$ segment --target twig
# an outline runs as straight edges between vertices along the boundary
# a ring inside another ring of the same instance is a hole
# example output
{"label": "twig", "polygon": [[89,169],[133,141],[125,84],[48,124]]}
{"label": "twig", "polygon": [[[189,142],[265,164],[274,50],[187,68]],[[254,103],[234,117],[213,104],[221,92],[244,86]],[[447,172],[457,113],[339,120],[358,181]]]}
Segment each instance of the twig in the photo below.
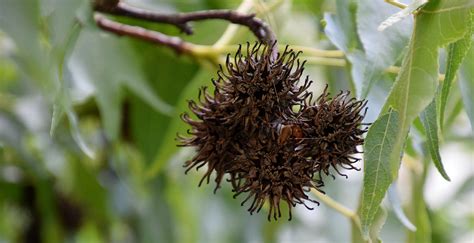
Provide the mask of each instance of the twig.
{"label": "twig", "polygon": [[191,26],[186,22],[179,22],[178,20],[174,20],[172,14],[163,14],[135,7],[122,2],[118,2],[116,6],[111,8],[107,8],[102,5],[96,5],[95,10],[100,12],[107,13],[118,16],[124,16],[143,20],[160,23],[165,23],[174,25],[180,29],[180,30],[189,35],[193,33]]}
{"label": "twig", "polygon": [[99,14],[95,14],[94,17],[97,24],[101,29],[114,33],[121,36],[128,36],[147,41],[153,43],[159,44],[171,47],[179,54],[184,53],[192,53],[192,49],[189,43],[185,42],[181,39],[177,37],[171,37],[156,31],[152,31],[141,27],[127,25],[114,21],[108,19],[104,17]]}
{"label": "twig", "polygon": [[[161,23],[165,23],[175,25],[187,34],[192,34],[192,29],[188,22],[215,19],[219,19],[226,20],[232,23],[247,26],[259,40],[266,43],[272,47],[274,56],[276,57],[277,51],[275,43],[276,41],[276,36],[267,24],[253,14],[244,14],[231,10],[210,10],[185,13],[167,14],[158,13],[134,7],[119,1],[115,7],[106,6],[106,7],[96,4],[94,6],[96,11],[122,16],[126,16],[139,19]],[[160,44],[169,46],[182,53],[185,48],[178,46],[187,43],[176,37],[170,37],[159,32],[146,30],[142,28],[129,26],[105,19],[104,17],[100,17],[95,19],[99,26],[104,29],[118,34],[127,35],[146,40]],[[145,36],[140,35],[145,33]],[[118,30],[116,27],[120,27]]]}

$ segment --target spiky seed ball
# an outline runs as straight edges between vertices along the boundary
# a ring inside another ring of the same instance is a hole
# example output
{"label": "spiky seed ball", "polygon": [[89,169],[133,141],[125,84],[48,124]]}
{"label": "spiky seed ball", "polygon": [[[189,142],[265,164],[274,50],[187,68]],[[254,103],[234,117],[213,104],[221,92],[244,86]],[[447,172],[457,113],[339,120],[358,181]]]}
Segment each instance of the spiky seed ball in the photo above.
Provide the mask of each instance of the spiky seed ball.
{"label": "spiky seed ball", "polygon": [[[197,150],[196,156],[185,163],[186,172],[193,168],[208,167],[199,185],[206,179],[208,184],[212,173],[216,171],[216,192],[224,176],[228,175],[235,197],[246,194],[242,204],[250,203],[248,210],[251,214],[260,211],[266,201],[269,207],[268,219],[281,217],[280,201],[287,202],[289,210],[289,219],[291,219],[291,208],[299,204],[306,205],[307,201],[318,203],[307,196],[304,192],[312,188],[319,190],[323,185],[320,173],[330,174],[329,168],[333,168],[341,175],[338,168],[357,169],[352,165],[359,160],[352,156],[359,152],[356,147],[364,142],[362,136],[367,130],[361,129],[362,121],[365,114],[360,114],[367,102],[348,98],[350,93],[341,93],[331,100],[326,88],[322,95],[313,103],[311,99],[312,94],[307,91],[311,83],[308,76],[300,87],[298,83],[302,75],[304,62],[300,63],[297,53],[287,47],[275,60],[271,56],[271,48],[263,44],[247,45],[245,53],[240,46],[232,61],[228,54],[225,67],[220,67],[217,80],[212,80],[215,88],[212,96],[203,88],[199,91],[199,102],[189,101],[189,108],[198,119],[192,119],[186,112],[181,118],[192,127],[188,131],[189,137],[179,137],[182,146],[194,146]],[[294,107],[300,107],[296,112]]]}
{"label": "spiky seed ball", "polygon": [[313,201],[303,192],[310,188],[319,188],[322,182],[312,178],[316,168],[314,160],[296,152],[298,144],[294,142],[284,141],[280,138],[280,129],[287,121],[296,119],[297,114],[292,111],[292,106],[303,105],[303,101],[309,96],[307,89],[311,83],[307,76],[303,85],[297,85],[302,74],[304,62],[299,61],[297,53],[287,47],[283,53],[279,53],[276,59],[272,60],[268,46],[260,44],[252,46],[248,44],[245,53],[240,46],[232,61],[228,54],[225,67],[220,67],[217,80],[212,80],[215,87],[214,96],[210,95],[202,88],[199,103],[189,101],[190,110],[197,116],[196,120],[191,119],[186,113],[182,117],[192,128],[188,131],[190,138],[180,137],[181,146],[193,146],[197,148],[197,153],[191,160],[186,162],[187,171],[207,165],[207,171],[199,184],[206,179],[209,183],[211,173],[216,171],[216,190],[225,174],[229,174],[229,179],[236,197],[242,194],[247,194],[241,205],[252,199],[248,212],[259,212],[266,201],[269,205],[268,219],[281,217],[280,202],[284,201],[289,205],[291,218],[291,207],[302,204],[309,208],[304,201]]}
{"label": "spiky seed ball", "polygon": [[341,92],[333,98],[330,98],[326,85],[324,91],[314,103],[305,107],[301,114],[301,120],[306,123],[305,135],[311,138],[306,141],[307,155],[317,162],[320,172],[333,176],[329,169],[332,168],[340,175],[347,177],[348,176],[340,172],[339,168],[361,170],[352,165],[361,159],[354,157],[354,155],[361,152],[356,148],[364,143],[363,135],[368,129],[361,126],[369,124],[361,123],[367,110],[366,106],[367,101],[350,98],[350,92]]}

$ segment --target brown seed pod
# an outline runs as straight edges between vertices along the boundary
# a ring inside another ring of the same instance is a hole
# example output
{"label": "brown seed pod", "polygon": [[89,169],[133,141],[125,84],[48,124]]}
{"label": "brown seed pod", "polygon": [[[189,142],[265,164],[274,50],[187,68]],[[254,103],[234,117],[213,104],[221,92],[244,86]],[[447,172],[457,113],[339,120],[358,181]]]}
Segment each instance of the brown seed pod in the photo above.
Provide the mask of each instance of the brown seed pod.
{"label": "brown seed pod", "polygon": [[320,172],[333,176],[329,171],[331,167],[340,175],[346,177],[348,176],[340,172],[339,168],[361,170],[352,165],[361,159],[354,157],[354,155],[361,152],[356,148],[364,143],[363,134],[368,130],[361,127],[369,124],[361,123],[367,110],[366,106],[367,102],[363,100],[359,101],[354,98],[350,98],[350,92],[341,92],[333,98],[330,98],[326,87],[324,91],[314,103],[305,107],[301,114],[301,120],[307,124],[306,133],[311,138],[306,141],[307,155],[314,159],[320,167]]}
{"label": "brown seed pod", "polygon": [[[365,131],[358,128],[363,117],[359,113],[366,103],[346,99],[348,93],[342,93],[330,100],[326,91],[314,104],[310,102],[312,94],[306,91],[312,82],[306,77],[303,85],[297,85],[302,75],[304,62],[300,62],[298,58],[299,53],[287,48],[274,59],[270,57],[270,47],[258,43],[252,46],[248,43],[245,52],[240,46],[234,57],[227,56],[226,65],[218,70],[218,78],[212,81],[215,88],[212,96],[204,88],[200,89],[198,102],[189,101],[189,108],[198,119],[193,119],[186,113],[182,115],[182,119],[191,126],[187,137],[179,136],[180,146],[191,146],[196,148],[197,152],[193,158],[185,163],[186,172],[193,168],[208,167],[199,185],[205,180],[209,183],[211,175],[215,171],[216,192],[226,174],[236,196],[245,194],[242,204],[251,203],[248,209],[250,213],[259,212],[267,201],[269,207],[268,220],[281,218],[280,202],[285,201],[289,208],[289,219],[291,219],[291,208],[301,203],[308,208],[307,201],[317,203],[305,194],[311,187],[319,190],[324,185],[320,178],[321,171],[328,175],[331,166],[337,170],[336,165],[352,167],[353,160],[351,155],[357,152],[356,147],[363,142],[361,136]],[[300,107],[299,111],[294,111],[294,106]]]}

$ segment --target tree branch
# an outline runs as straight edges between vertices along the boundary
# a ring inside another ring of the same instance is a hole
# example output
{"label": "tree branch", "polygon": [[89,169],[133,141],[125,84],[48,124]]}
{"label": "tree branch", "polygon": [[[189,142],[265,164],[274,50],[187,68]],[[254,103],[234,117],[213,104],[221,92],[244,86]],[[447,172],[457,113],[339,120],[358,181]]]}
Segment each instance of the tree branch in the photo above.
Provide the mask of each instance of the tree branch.
{"label": "tree branch", "polygon": [[124,24],[114,21],[110,20],[99,14],[95,14],[94,17],[97,25],[102,29],[116,34],[120,36],[128,36],[146,41],[153,43],[164,45],[170,47],[175,50],[178,54],[185,53],[192,53],[191,49],[190,44],[177,37],[171,37],[156,31],[152,31],[141,27],[136,26],[132,26]]}
{"label": "tree branch", "polygon": [[[267,44],[272,47],[273,56],[276,57],[277,52],[276,41],[276,36],[267,24],[253,14],[244,14],[231,10],[208,10],[185,13],[167,14],[158,13],[134,7],[119,1],[113,8],[109,5],[101,5],[99,1],[94,4],[94,10],[101,12],[119,16],[123,16],[160,23],[172,24],[187,34],[192,34],[193,32],[189,22],[216,19],[226,20],[232,23],[247,26],[259,40]],[[181,53],[187,48],[179,46],[187,43],[176,37],[170,37],[159,32],[146,30],[142,28],[124,25],[114,21],[108,20],[101,16],[96,18],[97,24],[103,29],[117,34],[130,36],[156,43],[169,46],[175,49],[177,52]]]}

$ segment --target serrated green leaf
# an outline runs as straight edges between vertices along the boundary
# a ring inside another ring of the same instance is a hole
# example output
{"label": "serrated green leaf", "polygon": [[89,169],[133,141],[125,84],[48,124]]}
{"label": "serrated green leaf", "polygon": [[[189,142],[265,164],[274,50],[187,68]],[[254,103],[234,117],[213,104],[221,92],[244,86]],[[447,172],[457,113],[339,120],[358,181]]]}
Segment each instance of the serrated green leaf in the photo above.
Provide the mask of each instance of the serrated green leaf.
{"label": "serrated green leaf", "polygon": [[392,181],[392,175],[390,171],[390,159],[389,155],[395,144],[395,140],[399,125],[399,117],[397,111],[392,110],[380,117],[370,128],[367,135],[364,146],[364,177],[362,195],[359,210],[359,214],[361,221],[361,228],[366,238],[369,233],[369,229],[374,219],[380,204],[382,201],[388,188]]}
{"label": "serrated green leaf", "polygon": [[438,72],[439,68],[438,59],[439,54],[438,49],[443,46],[462,38],[468,30],[466,24],[470,19],[470,12],[474,4],[468,0],[433,0],[424,6],[416,15],[414,28],[407,55],[405,57],[400,71],[383,109],[386,112],[391,106],[398,111],[400,116],[400,124],[395,146],[391,153],[391,169],[393,179],[398,176],[398,170],[404,142],[406,138],[411,124],[415,119],[426,107],[432,100],[435,94],[438,81]]}
{"label": "serrated green leaf", "polygon": [[440,173],[447,181],[451,181],[445,170],[442,161],[439,151],[438,131],[437,116],[437,112],[436,99],[434,99],[432,103],[430,103],[426,109],[421,113],[420,118],[426,133],[427,140],[429,151],[431,155],[433,162]]}
{"label": "serrated green leaf", "polygon": [[451,85],[455,78],[458,70],[464,58],[467,54],[471,46],[472,41],[471,39],[474,32],[474,11],[471,11],[471,20],[467,24],[469,29],[463,38],[451,44],[447,48],[448,54],[447,61],[447,65],[445,77],[442,87],[440,91],[439,114],[439,120],[440,128],[443,129],[444,125],[445,110]]}
{"label": "serrated green leaf", "polygon": [[112,139],[117,138],[121,116],[121,104],[124,87],[128,88],[139,96],[158,112],[170,114],[172,110],[170,106],[160,99],[156,95],[149,86],[138,64],[137,58],[128,43],[125,39],[120,39],[110,35],[105,35],[101,32],[90,30],[84,30],[81,34],[76,47],[69,63],[69,67],[74,79],[78,82],[87,82],[93,85],[96,90],[96,98],[101,112],[105,130],[107,135]]}
{"label": "serrated green leaf", "polygon": [[213,72],[204,69],[199,71],[193,79],[187,86],[180,95],[180,97],[175,109],[175,114],[172,115],[172,120],[165,135],[161,138],[168,143],[166,143],[161,146],[153,163],[151,164],[147,174],[147,178],[153,178],[156,174],[160,172],[163,167],[178,150],[176,141],[175,143],[176,133],[185,134],[188,126],[180,119],[180,114],[188,110],[188,104],[187,100],[191,97],[196,97],[198,93],[199,88],[205,85],[209,85],[212,77]]}
{"label": "serrated green leaf", "polygon": [[385,69],[394,64],[401,55],[408,42],[410,34],[408,30],[412,29],[413,23],[411,19],[404,21],[393,26],[385,32],[381,32],[377,30],[378,24],[384,20],[388,16],[394,13],[397,9],[383,1],[363,0],[358,1],[357,16],[357,30],[367,58],[366,63],[363,68],[363,76],[360,88],[358,86],[358,95],[361,99],[367,97],[368,93],[375,82],[380,79]]}
{"label": "serrated green leaf", "polygon": [[459,80],[459,85],[461,92],[465,109],[468,116],[471,124],[471,128],[474,134],[474,49],[472,45],[465,59],[461,69]]}

